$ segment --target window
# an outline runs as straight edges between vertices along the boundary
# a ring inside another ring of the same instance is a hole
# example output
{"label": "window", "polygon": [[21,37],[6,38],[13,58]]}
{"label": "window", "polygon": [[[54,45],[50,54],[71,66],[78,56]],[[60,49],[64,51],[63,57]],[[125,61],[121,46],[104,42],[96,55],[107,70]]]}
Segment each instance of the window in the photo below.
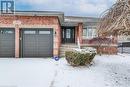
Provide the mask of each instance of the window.
{"label": "window", "polygon": [[39,34],[50,34],[52,32],[48,31],[39,31]]}
{"label": "window", "polygon": [[36,34],[36,31],[24,31],[24,34]]}
{"label": "window", "polygon": [[96,29],[96,27],[94,26],[87,26],[87,27],[83,29],[83,38],[85,38],[89,39],[93,38],[97,36]]}
{"label": "window", "polygon": [[71,38],[71,30],[70,29],[66,29],[66,38],[69,38],[67,39]]}
{"label": "window", "polygon": [[3,34],[13,34],[14,32],[10,30],[1,30],[0,33]]}
{"label": "window", "polygon": [[64,29],[62,29],[62,38],[64,38]]}

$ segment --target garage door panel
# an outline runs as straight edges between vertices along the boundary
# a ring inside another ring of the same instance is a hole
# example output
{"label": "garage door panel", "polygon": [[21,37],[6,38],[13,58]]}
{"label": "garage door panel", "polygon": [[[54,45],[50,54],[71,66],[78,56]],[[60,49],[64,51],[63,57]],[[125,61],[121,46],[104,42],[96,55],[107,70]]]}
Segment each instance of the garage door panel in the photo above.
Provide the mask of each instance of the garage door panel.
{"label": "garage door panel", "polygon": [[34,53],[26,53],[25,52],[24,57],[36,57],[36,54]]}
{"label": "garage door panel", "polygon": [[26,49],[26,46],[29,50],[29,47],[35,47],[33,46],[37,43],[32,43],[34,42],[30,43],[32,42],[23,43],[26,45],[24,45]]}
{"label": "garage door panel", "polygon": [[23,57],[35,57],[36,56],[36,52],[34,51],[26,51],[22,53],[24,54]]}
{"label": "garage door panel", "polygon": [[[49,56],[51,57],[53,53],[53,33],[52,29],[23,29],[22,33],[23,41],[22,39],[23,43],[23,48],[22,53],[23,51],[23,57],[49,57]],[[26,30],[26,34],[25,32]]]}
{"label": "garage door panel", "polygon": [[13,46],[14,49],[14,44],[15,46],[14,42],[10,41],[12,40],[7,41],[3,41],[0,39],[1,42],[0,43],[1,46],[4,46],[2,45],[6,46],[7,44],[8,47]]}
{"label": "garage door panel", "polygon": [[[9,51],[8,51],[1,54],[1,55],[7,56],[8,55],[12,56],[10,55],[14,53],[15,52]],[[1,53],[1,50],[0,52]],[[4,56],[2,56],[2,57],[3,57]]]}
{"label": "garage door panel", "polygon": [[15,38],[12,38],[12,40],[7,40],[9,39],[5,40],[0,39],[1,40],[0,44],[6,44],[11,45],[15,43],[11,41]]}
{"label": "garage door panel", "polygon": [[15,39],[11,36],[13,35],[9,36],[1,37],[0,39],[4,41],[5,39],[5,41],[13,39]]}
{"label": "garage door panel", "polygon": [[[1,54],[3,52],[3,54],[10,54],[14,53],[14,51],[13,50],[9,50],[6,48],[2,48],[0,51]],[[2,51],[5,50],[7,51],[5,52]],[[7,55],[5,55],[5,56],[6,56]]]}
{"label": "garage door panel", "polygon": [[14,29],[10,28],[6,29],[8,28],[0,28],[0,57],[14,57],[15,53],[15,36]]}
{"label": "garage door panel", "polygon": [[46,40],[48,39],[42,39],[37,41],[39,41],[39,45],[41,42],[41,44],[45,43],[46,44],[52,42],[51,40],[50,42],[51,39]]}
{"label": "garage door panel", "polygon": [[[9,51],[13,51],[13,48],[11,47],[0,47],[1,51],[0,49],[1,53],[2,51],[5,52],[5,53]],[[5,50],[6,51],[4,51],[4,50]]]}
{"label": "garage door panel", "polygon": [[36,52],[36,50],[35,52],[36,48],[30,47],[28,48],[30,49],[24,49],[25,51],[24,50],[25,54],[27,51],[27,53]]}
{"label": "garage door panel", "polygon": [[[45,34],[40,34],[38,37],[38,55],[41,56],[46,56],[47,57],[52,56],[52,51],[53,53],[52,49],[53,51],[53,43],[52,45],[53,41],[53,32],[51,31],[48,32],[48,31],[44,32],[41,32]],[[43,39],[43,37],[44,37],[44,38]],[[44,45],[43,46],[43,44],[44,44]]]}

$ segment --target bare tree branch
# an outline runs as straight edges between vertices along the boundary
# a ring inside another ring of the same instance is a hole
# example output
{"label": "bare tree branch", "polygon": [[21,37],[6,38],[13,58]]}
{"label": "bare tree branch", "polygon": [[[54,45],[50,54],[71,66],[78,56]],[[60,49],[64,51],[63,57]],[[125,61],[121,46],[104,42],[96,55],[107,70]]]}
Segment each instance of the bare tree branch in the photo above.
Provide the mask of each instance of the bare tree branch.
{"label": "bare tree branch", "polygon": [[130,32],[130,0],[117,0],[117,2],[109,9],[105,11],[102,15],[99,23],[97,29],[98,27],[98,33],[99,35],[104,33],[111,34],[109,33],[114,33],[115,31],[117,32],[118,30],[118,33],[124,33],[119,31],[127,31],[129,30]]}

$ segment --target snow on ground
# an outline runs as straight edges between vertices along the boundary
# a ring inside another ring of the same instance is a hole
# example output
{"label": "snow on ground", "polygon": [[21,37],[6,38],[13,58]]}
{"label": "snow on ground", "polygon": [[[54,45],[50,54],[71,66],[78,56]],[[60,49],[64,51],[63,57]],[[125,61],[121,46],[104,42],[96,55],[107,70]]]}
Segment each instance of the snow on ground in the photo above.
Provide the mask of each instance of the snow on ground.
{"label": "snow on ground", "polygon": [[94,62],[92,66],[78,67],[73,67],[68,64],[67,63],[65,59],[63,59],[63,58],[58,61],[54,61],[53,59],[41,59],[37,58],[33,59],[25,58],[27,59],[0,59],[0,87],[130,87],[130,55],[125,55],[127,54],[122,55],[121,54],[117,55],[110,56],[106,55],[100,56],[97,55],[94,60]]}

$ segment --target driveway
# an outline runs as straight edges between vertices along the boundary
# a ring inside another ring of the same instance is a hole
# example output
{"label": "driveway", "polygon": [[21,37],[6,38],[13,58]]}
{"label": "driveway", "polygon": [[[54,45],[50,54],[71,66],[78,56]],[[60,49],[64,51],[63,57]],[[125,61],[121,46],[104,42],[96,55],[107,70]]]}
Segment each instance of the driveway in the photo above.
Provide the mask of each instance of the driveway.
{"label": "driveway", "polygon": [[73,67],[68,64],[63,58],[58,61],[56,61],[50,58],[46,59],[37,58],[29,59],[31,58],[17,59],[0,59],[0,87],[130,87],[130,56],[124,55],[123,56],[119,55],[107,56],[109,55],[106,55],[102,56],[96,56],[94,60],[94,62],[92,66],[77,67]]}

